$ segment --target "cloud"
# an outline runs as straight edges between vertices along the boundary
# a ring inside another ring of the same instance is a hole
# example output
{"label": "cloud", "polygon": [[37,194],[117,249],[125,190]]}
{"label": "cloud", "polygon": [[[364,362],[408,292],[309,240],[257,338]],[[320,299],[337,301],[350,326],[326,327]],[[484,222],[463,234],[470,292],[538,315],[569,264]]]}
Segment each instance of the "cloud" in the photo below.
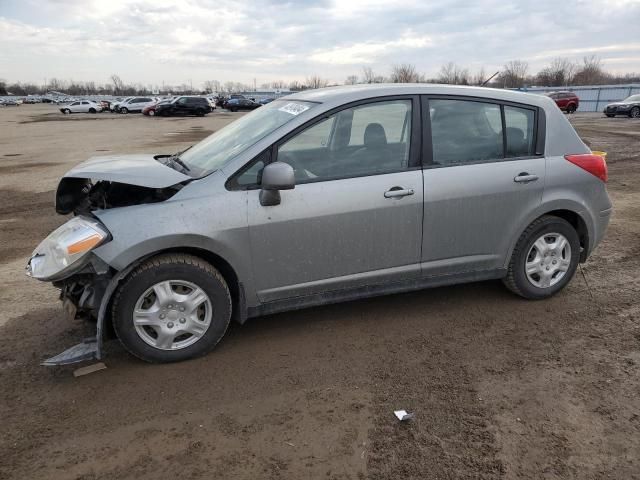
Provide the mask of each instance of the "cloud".
{"label": "cloud", "polygon": [[302,79],[315,73],[338,83],[368,65],[380,74],[387,74],[394,63],[413,63],[422,74],[434,75],[444,63],[452,61],[474,70],[484,67],[494,72],[510,59],[528,60],[532,71],[541,68],[555,56],[565,56],[575,59],[592,54],[600,55],[606,65],[614,65],[617,70],[640,71],[640,45],[628,28],[610,28],[623,22],[628,25],[640,20],[640,0],[545,0],[505,3],[501,0],[395,0],[244,0],[60,0],[53,2],[24,0],[0,6],[0,61],[4,66],[2,74],[9,80],[31,81],[53,76],[81,80],[106,81],[112,72],[129,81],[146,83],[200,81],[209,79],[265,82],[277,79]]}

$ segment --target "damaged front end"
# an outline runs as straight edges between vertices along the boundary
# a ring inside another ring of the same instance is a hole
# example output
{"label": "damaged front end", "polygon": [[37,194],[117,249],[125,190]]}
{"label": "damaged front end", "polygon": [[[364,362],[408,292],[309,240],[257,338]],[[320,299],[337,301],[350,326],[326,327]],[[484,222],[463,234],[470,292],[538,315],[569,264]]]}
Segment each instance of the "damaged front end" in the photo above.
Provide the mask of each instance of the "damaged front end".
{"label": "damaged front end", "polygon": [[160,162],[160,158],[149,155],[133,155],[120,157],[97,157],[84,162],[66,174],[59,183],[56,194],[55,208],[57,212],[64,215],[73,213],[74,217],[46,237],[34,251],[26,267],[27,275],[42,281],[52,282],[59,289],[64,311],[68,317],[75,318],[96,319],[97,329],[95,338],[90,338],[58,355],[44,361],[42,365],[64,365],[94,358],[101,359],[104,320],[110,300],[119,283],[129,272],[132,267],[117,271],[101,260],[94,251],[112,239],[109,229],[94,215],[96,211],[164,201],[172,197],[192,178]]}

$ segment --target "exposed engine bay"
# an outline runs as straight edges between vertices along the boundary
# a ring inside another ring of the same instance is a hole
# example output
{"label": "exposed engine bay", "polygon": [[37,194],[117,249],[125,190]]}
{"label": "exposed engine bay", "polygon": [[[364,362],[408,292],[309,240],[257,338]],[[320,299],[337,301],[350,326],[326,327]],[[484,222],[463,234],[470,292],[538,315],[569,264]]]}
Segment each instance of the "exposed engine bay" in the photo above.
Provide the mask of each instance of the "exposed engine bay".
{"label": "exposed engine bay", "polygon": [[170,198],[178,192],[184,185],[178,184],[163,188],[153,188],[103,180],[94,182],[88,179],[70,177],[62,179],[58,187],[56,195],[56,211],[60,214],[67,214],[72,213],[89,215],[93,210],[115,208],[141,204],[162,202]]}

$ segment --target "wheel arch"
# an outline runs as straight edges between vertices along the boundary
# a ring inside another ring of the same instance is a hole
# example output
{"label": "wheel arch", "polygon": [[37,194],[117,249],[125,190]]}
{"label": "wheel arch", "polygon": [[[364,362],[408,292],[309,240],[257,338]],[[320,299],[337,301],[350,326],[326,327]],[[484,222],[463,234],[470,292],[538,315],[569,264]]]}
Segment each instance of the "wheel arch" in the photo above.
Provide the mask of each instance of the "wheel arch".
{"label": "wheel arch", "polygon": [[586,212],[582,211],[578,208],[579,204],[575,205],[573,203],[569,205],[556,205],[552,204],[544,206],[538,209],[523,222],[519,227],[510,245],[505,265],[508,265],[518,240],[531,223],[544,216],[555,216],[563,219],[573,226],[576,230],[579,236],[581,249],[580,260],[581,263],[585,262],[591,250],[593,226],[588,223],[588,218],[585,218]]}

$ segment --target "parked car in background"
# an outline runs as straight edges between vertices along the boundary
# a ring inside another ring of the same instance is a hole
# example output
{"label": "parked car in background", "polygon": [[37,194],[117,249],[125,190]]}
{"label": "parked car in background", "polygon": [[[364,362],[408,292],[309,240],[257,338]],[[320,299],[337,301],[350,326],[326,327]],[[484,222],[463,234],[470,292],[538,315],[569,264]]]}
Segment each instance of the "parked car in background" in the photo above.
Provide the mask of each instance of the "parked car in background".
{"label": "parked car in background", "polygon": [[96,102],[91,100],[79,100],[62,106],[60,109],[61,112],[65,114],[78,113],[97,113],[102,111],[102,106]]}
{"label": "parked car in background", "polygon": [[265,98],[260,100],[259,100],[258,104],[259,102],[261,105],[265,105],[269,103],[270,103],[276,99],[274,98]]}
{"label": "parked car in background", "polygon": [[23,100],[24,105],[25,104],[33,104],[40,103],[40,101],[38,98],[32,97],[28,97]]}
{"label": "parked car in background", "polygon": [[233,112],[244,110],[253,110],[262,106],[261,104],[249,99],[231,99],[224,103],[224,108]]}
{"label": "parked car in background", "polygon": [[157,102],[158,98],[144,97],[133,97],[120,103],[117,108],[118,113],[126,114],[130,113],[141,112],[144,108]]}
{"label": "parked car in background", "polygon": [[208,101],[205,97],[191,96],[181,96],[166,104],[158,105],[155,114],[161,116],[184,115],[192,115],[203,116],[212,111]]}
{"label": "parked car in background", "polygon": [[577,95],[573,92],[567,91],[560,91],[558,92],[552,92],[545,94],[549,97],[554,100],[557,106],[563,111],[567,113],[573,113],[578,110],[579,104],[579,99]]}
{"label": "parked car in background", "polygon": [[69,171],[57,186],[56,211],[63,215],[76,214],[36,247],[27,265],[27,274],[42,281],[53,282],[70,311],[98,321],[95,342],[70,350],[45,365],[82,359],[101,348],[102,333],[111,326],[125,348],[135,356],[150,362],[178,361],[206,354],[223,338],[232,317],[241,322],[260,315],[383,294],[472,281],[501,279],[510,291],[527,299],[545,299],[561,291],[603,238],[612,208],[606,189],[607,169],[604,158],[591,152],[553,102],[544,96],[497,89],[431,85],[398,84],[342,87],[304,91],[273,102],[229,124],[192,147],[174,154],[93,157]]}
{"label": "parked car in background", "polygon": [[211,108],[211,111],[215,110],[217,101],[215,96],[208,96],[207,99]]}
{"label": "parked car in background", "polygon": [[133,98],[135,97],[126,97],[124,98],[115,99],[115,100],[111,102],[110,109],[112,112],[116,112],[117,114],[120,104]]}
{"label": "parked car in background", "polygon": [[622,115],[634,118],[640,118],[640,93],[635,95],[632,95],[619,102],[614,102],[609,104],[605,107],[604,112],[607,117],[613,117],[617,115]]}
{"label": "parked car in background", "polygon": [[16,101],[17,100],[10,99],[6,99],[2,101],[2,105],[5,106],[18,106],[21,104]]}
{"label": "parked car in background", "polygon": [[163,105],[171,103],[174,99],[171,98],[167,99],[161,100],[145,107],[142,111],[143,115],[153,116],[156,114],[156,110],[159,105]]}

